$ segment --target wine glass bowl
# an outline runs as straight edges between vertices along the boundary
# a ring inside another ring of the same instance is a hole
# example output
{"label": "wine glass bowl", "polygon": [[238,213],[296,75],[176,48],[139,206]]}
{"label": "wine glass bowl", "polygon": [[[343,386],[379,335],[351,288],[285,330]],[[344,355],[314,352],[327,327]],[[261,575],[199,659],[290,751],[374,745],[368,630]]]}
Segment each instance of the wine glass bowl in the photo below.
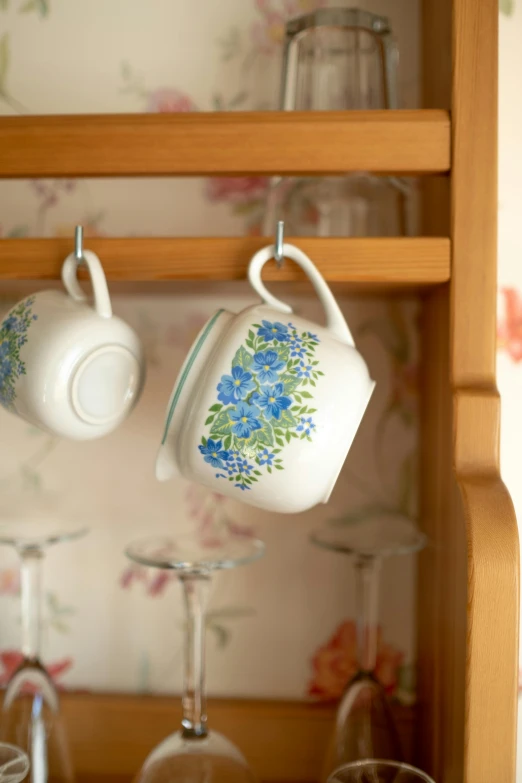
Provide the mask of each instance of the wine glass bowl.
{"label": "wine glass bowl", "polygon": [[212,730],[199,737],[184,737],[182,731],[170,736],[157,746],[147,758],[139,774],[135,779],[136,783],[163,783],[167,781],[176,781],[180,783],[230,783],[256,783],[256,778],[248,766],[247,761],[235,745],[222,735]]}
{"label": "wine glass bowl", "polygon": [[335,771],[328,779],[327,783],[435,783],[430,776],[420,770],[408,764],[390,761],[366,759],[345,765]]}

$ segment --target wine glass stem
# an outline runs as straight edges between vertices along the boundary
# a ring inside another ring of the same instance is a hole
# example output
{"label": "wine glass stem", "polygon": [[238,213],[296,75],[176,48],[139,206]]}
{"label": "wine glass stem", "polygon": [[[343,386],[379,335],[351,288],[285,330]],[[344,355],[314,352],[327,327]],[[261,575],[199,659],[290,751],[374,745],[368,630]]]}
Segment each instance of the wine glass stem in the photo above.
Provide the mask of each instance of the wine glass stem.
{"label": "wine glass stem", "polygon": [[356,589],[358,658],[359,670],[366,672],[372,672],[376,669],[378,634],[378,612],[381,562],[380,558],[364,556],[359,556],[356,561]]}
{"label": "wine glass stem", "polygon": [[210,577],[206,574],[183,574],[180,579],[183,588],[186,611],[186,622],[185,673],[182,706],[183,713],[182,722],[182,733],[184,737],[206,736],[207,732],[206,697],[205,690],[205,629],[206,609],[210,584]]}
{"label": "wine glass stem", "polygon": [[40,616],[41,600],[41,577],[43,553],[40,548],[29,548],[21,551],[21,605],[22,627],[22,653],[26,659],[35,660],[39,658],[40,648],[41,620]]}

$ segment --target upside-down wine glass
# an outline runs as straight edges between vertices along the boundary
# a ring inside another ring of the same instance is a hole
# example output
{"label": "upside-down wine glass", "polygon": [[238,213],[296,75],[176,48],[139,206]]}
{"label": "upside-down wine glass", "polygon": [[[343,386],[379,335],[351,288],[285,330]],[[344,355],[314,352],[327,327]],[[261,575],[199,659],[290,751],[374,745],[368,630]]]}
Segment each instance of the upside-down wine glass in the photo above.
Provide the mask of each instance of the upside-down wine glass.
{"label": "upside-down wine glass", "polygon": [[0,742],[0,783],[21,783],[28,773],[30,766],[28,757],[21,749],[11,744]]}
{"label": "upside-down wine glass", "polygon": [[386,557],[416,552],[425,546],[426,538],[407,518],[393,511],[381,512],[358,523],[348,523],[342,519],[331,522],[311,535],[314,545],[333,551],[354,556],[356,577],[357,671],[348,684],[338,708],[334,735],[325,761],[324,778],[343,763],[367,759],[390,759],[401,761],[403,757],[398,733],[385,691],[375,673],[377,661],[379,580],[382,561]]}
{"label": "upside-down wine glass", "polygon": [[328,779],[328,783],[435,783],[430,776],[420,770],[408,764],[390,761],[369,759],[346,764],[336,770]]}
{"label": "upside-down wine glass", "polygon": [[239,536],[228,536],[217,546],[203,548],[192,536],[175,540],[167,538],[150,538],[131,544],[126,551],[127,556],[135,562],[148,567],[174,570],[178,575],[183,591],[186,614],[185,662],[181,729],[161,742],[148,756],[136,778],[136,783],[163,783],[170,780],[179,783],[254,783],[255,778],[239,749],[223,735],[209,729],[207,724],[205,684],[205,630],[206,608],[212,574],[215,570],[228,569],[254,561],[264,553],[264,545],[260,540]]}
{"label": "upside-down wine glass", "polygon": [[22,661],[8,682],[4,697],[1,719],[1,738],[22,747],[30,759],[30,783],[49,783],[53,781],[74,781],[74,774],[64,726],[61,717],[58,692],[50,675],[41,661],[41,638],[42,566],[45,552],[49,546],[76,539],[86,533],[88,529],[73,521],[61,521],[56,498],[51,495],[31,493],[0,500],[0,544],[13,545],[20,557],[21,593]]}

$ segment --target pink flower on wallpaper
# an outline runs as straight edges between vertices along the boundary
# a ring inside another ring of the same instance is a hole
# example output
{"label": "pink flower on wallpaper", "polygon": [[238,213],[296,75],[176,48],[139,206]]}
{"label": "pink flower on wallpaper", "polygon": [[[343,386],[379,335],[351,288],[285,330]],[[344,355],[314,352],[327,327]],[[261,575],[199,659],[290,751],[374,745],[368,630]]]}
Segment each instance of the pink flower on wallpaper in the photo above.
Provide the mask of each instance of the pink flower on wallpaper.
{"label": "pink flower on wallpaper", "polygon": [[142,566],[136,564],[132,564],[125,568],[120,577],[119,582],[121,589],[130,589],[136,581],[143,584],[147,595],[154,597],[162,595],[167,587],[168,583],[176,579],[176,575],[172,572],[164,570],[148,569]]}
{"label": "pink flower on wallpaper", "polygon": [[162,595],[169,583],[176,580],[176,575],[173,571],[160,570],[154,572],[151,578],[149,579],[147,587],[147,594],[152,597],[154,597]]}
{"label": "pink flower on wallpaper", "polygon": [[191,484],[186,491],[185,498],[187,504],[189,517],[194,521],[196,526],[195,531],[201,546],[205,548],[215,548],[223,545],[224,538],[235,537],[252,538],[256,535],[252,526],[233,521],[227,514],[225,507],[227,500],[225,496],[195,485]]}
{"label": "pink flower on wallpaper", "polygon": [[[308,687],[308,695],[312,696],[321,701],[331,701],[340,699],[346,686],[357,670],[357,638],[356,625],[354,621],[350,620],[341,623],[327,644],[317,650],[312,661],[313,675]],[[396,689],[398,682],[399,671],[404,659],[404,653],[383,642],[380,631],[379,631],[376,675],[388,694],[393,694]]]}
{"label": "pink flower on wallpaper", "polygon": [[[0,653],[0,662],[2,669],[0,672],[0,686],[5,686],[16,671],[23,662],[23,656],[21,652],[13,650],[5,650]],[[72,658],[65,658],[50,664],[46,664],[46,670],[55,682],[61,678],[66,672],[70,670],[74,662]],[[30,685],[26,689],[31,692]]]}
{"label": "pink flower on wallpaper", "polygon": [[133,563],[125,568],[120,577],[120,586],[124,589],[130,588],[135,581],[143,582],[147,582],[147,572],[144,567]]}
{"label": "pink flower on wallpaper", "polygon": [[520,293],[513,287],[505,287],[501,289],[500,293],[503,298],[503,312],[500,317],[497,332],[499,349],[507,352],[513,361],[519,363],[522,359],[522,298]]}
{"label": "pink flower on wallpaper", "polygon": [[19,569],[15,568],[0,569],[0,595],[7,595],[14,596],[18,595],[20,587]]}
{"label": "pink flower on wallpaper", "polygon": [[265,197],[268,184],[268,180],[263,177],[250,176],[237,178],[233,177],[215,177],[207,180],[206,191],[207,198],[212,202],[228,202],[234,204],[245,203],[251,201],[257,201]]}
{"label": "pink flower on wallpaper", "polygon": [[168,113],[186,112],[197,111],[197,107],[189,96],[173,88],[161,88],[148,92],[148,102],[145,110],[149,112]]}

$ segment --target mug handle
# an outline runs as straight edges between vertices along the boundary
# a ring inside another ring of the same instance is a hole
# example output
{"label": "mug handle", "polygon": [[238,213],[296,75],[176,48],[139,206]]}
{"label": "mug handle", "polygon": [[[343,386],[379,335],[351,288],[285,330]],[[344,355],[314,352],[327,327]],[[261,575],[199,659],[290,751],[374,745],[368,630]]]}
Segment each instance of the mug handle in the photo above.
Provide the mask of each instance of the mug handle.
{"label": "mug handle", "polygon": [[[112,308],[107,284],[102,265],[97,255],[93,252],[88,250],[83,250],[83,259],[88,269],[93,289],[94,301],[94,306],[97,313],[100,317],[107,318],[112,318]],[[63,264],[61,273],[62,281],[69,295],[77,302],[85,302],[88,298],[82,289],[77,278],[77,269],[78,263],[75,254],[71,253],[65,260]]]}
{"label": "mug handle", "polygon": [[[293,244],[283,243],[283,256],[296,262],[305,272],[312,283],[325,311],[327,329],[332,332],[334,336],[342,342],[355,347],[353,338],[342,313],[329,287],[309,257]],[[251,285],[265,303],[284,313],[292,313],[292,307],[273,296],[266,288],[261,278],[261,272],[265,263],[275,256],[275,246],[271,245],[261,249],[251,259],[248,270],[248,278]]]}

